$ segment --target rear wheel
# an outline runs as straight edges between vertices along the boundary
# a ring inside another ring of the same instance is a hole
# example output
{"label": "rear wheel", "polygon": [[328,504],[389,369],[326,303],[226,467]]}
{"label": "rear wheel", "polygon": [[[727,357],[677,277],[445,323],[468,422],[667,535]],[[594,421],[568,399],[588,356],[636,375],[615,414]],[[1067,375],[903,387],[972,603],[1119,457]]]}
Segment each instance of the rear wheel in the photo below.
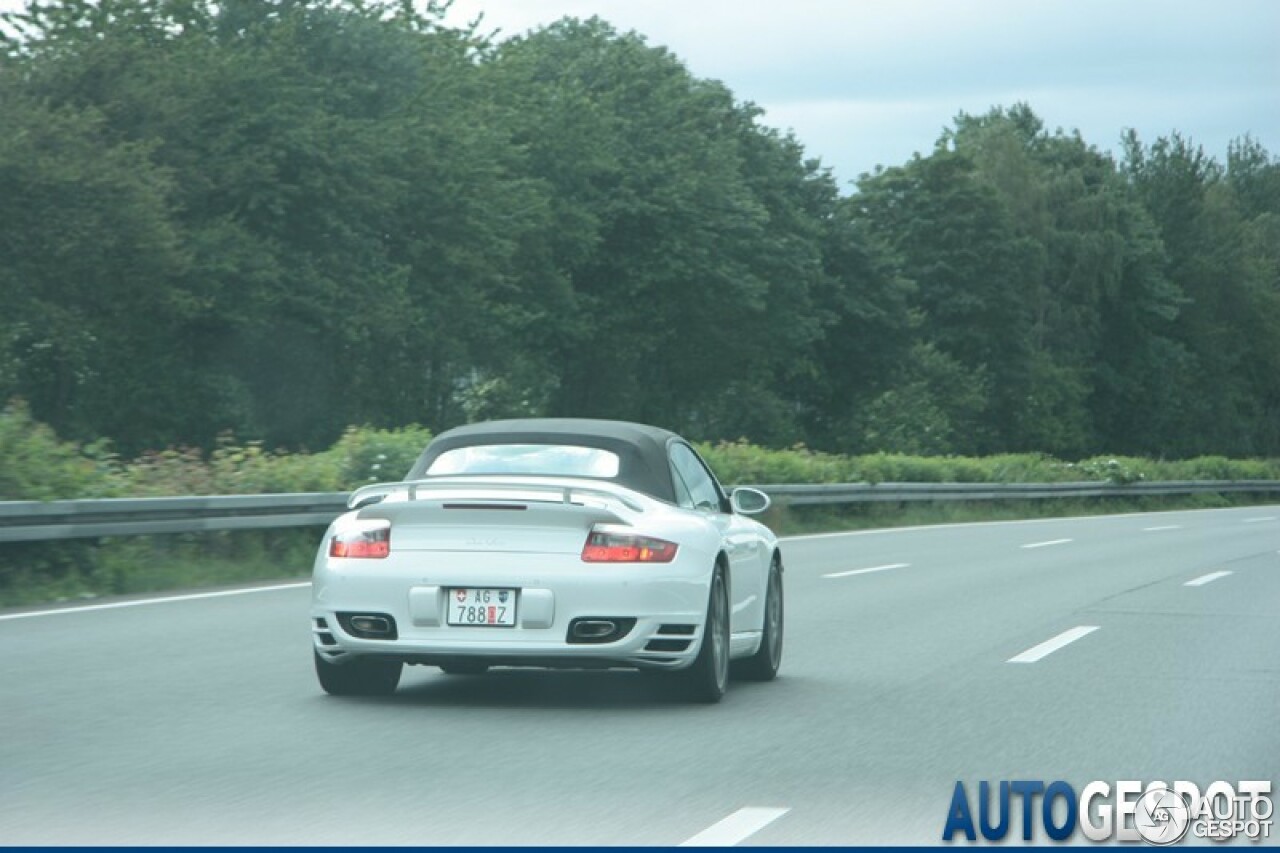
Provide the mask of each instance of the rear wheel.
{"label": "rear wheel", "polygon": [[734,674],[748,680],[769,681],[776,677],[781,661],[783,645],[784,605],[781,564],[776,556],[771,566],[768,579],[762,635],[760,647],[752,657],[734,664]]}
{"label": "rear wheel", "polygon": [[373,657],[357,657],[340,664],[330,663],[317,652],[313,652],[316,674],[323,689],[331,695],[346,696],[375,696],[392,694],[397,688],[403,664],[397,660],[390,660]]}
{"label": "rear wheel", "polygon": [[677,674],[682,678],[685,695],[690,700],[709,704],[719,702],[726,691],[729,673],[730,633],[728,594],[723,568],[717,564],[712,580],[701,647],[695,661],[689,668]]}

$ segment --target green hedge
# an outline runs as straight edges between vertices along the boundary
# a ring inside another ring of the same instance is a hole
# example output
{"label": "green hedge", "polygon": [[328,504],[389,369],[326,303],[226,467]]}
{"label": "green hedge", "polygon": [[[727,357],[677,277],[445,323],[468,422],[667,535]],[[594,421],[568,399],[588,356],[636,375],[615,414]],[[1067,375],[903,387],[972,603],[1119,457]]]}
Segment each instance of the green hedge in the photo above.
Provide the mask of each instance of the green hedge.
{"label": "green hedge", "polygon": [[741,442],[698,446],[724,483],[784,484],[858,482],[922,482],[1001,483],[1105,481],[1123,483],[1146,481],[1280,479],[1280,459],[1234,460],[1214,456],[1180,461],[1151,460],[1129,457],[1098,456],[1076,462],[1067,462],[1041,454],[1005,454],[986,457],[925,457],[883,453],[854,457],[827,454],[800,447],[784,450],[770,450]]}
{"label": "green hedge", "polygon": [[[349,427],[331,448],[313,453],[267,450],[258,442],[241,443],[225,435],[210,453],[192,448],[170,448],[123,461],[104,442],[82,445],[61,440],[46,426],[34,420],[22,401],[11,401],[0,413],[0,500],[38,500],[105,497],[343,491],[368,483],[402,478],[431,437],[431,431],[418,425],[389,430],[366,427]],[[1008,454],[985,457],[925,457],[883,453],[854,457],[827,454],[800,446],[775,451],[740,441],[698,445],[722,481],[730,484],[873,482],[965,482],[982,483],[1239,479],[1280,479],[1280,459],[1234,460],[1216,456],[1177,461],[1101,456],[1071,463],[1040,454]]]}
{"label": "green hedge", "polygon": [[12,400],[0,413],[0,500],[38,500],[111,497],[345,491],[372,482],[401,479],[429,441],[432,432],[416,425],[394,430],[350,427],[330,449],[315,453],[270,451],[257,442],[238,443],[230,436],[221,437],[214,449],[207,453],[195,448],[173,448],[145,453],[132,460],[121,460],[104,441],[85,446],[59,440],[48,427],[33,420],[24,402]]}

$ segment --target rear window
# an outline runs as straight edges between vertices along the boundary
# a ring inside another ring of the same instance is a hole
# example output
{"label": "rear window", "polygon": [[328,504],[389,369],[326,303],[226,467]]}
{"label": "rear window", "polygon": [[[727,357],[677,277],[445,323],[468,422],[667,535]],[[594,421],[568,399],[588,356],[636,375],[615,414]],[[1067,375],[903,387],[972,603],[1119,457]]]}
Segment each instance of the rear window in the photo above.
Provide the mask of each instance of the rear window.
{"label": "rear window", "polygon": [[569,445],[527,444],[496,444],[456,448],[441,453],[431,464],[426,472],[427,476],[438,476],[464,474],[518,474],[612,478],[618,475],[620,464],[618,455],[608,450]]}

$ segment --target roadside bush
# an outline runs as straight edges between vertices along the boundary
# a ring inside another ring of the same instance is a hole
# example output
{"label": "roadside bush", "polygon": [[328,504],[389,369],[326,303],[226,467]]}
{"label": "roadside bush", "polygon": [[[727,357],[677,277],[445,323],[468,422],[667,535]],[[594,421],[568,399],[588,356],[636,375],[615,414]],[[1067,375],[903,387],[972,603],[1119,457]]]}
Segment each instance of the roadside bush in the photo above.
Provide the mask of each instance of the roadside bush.
{"label": "roadside bush", "polygon": [[222,494],[255,494],[344,491],[372,482],[402,479],[430,439],[430,431],[417,425],[394,430],[349,427],[332,448],[316,453],[294,453],[265,450],[260,442],[237,443],[231,435],[220,436],[214,450],[207,457],[197,448],[181,448],[145,453],[125,467],[121,476],[124,493],[143,496]]}
{"label": "roadside bush", "polygon": [[0,412],[0,500],[43,500],[109,496],[112,491],[112,471],[114,461],[105,442],[86,448],[59,440],[49,427],[34,420],[25,401],[16,399],[7,403]]}
{"label": "roadside bush", "polygon": [[[86,450],[75,444],[59,440],[50,428],[34,420],[26,404],[20,400],[12,400],[0,412],[0,500],[42,500],[112,496],[114,460],[104,443]],[[0,543],[0,604],[25,603],[23,591],[32,591],[35,600],[76,596],[94,588],[99,556],[96,543],[88,541]]]}
{"label": "roadside bush", "polygon": [[337,466],[339,489],[353,489],[370,483],[400,480],[405,477],[413,464],[431,439],[432,433],[424,427],[412,425],[398,429],[348,428],[333,448],[322,455],[331,455]]}

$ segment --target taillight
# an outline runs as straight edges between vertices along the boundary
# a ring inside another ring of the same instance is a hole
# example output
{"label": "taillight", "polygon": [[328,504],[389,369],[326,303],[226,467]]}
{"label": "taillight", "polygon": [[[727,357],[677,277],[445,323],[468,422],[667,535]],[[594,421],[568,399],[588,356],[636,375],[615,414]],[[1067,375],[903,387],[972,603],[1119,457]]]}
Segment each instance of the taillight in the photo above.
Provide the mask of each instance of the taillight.
{"label": "taillight", "polygon": [[343,558],[364,558],[377,559],[386,558],[390,552],[390,525],[378,527],[343,531],[335,534],[331,539],[329,549],[329,556]]}
{"label": "taillight", "polygon": [[672,561],[677,551],[677,544],[653,537],[616,533],[594,529],[590,533],[582,550],[581,559],[586,562],[618,562],[667,563]]}

